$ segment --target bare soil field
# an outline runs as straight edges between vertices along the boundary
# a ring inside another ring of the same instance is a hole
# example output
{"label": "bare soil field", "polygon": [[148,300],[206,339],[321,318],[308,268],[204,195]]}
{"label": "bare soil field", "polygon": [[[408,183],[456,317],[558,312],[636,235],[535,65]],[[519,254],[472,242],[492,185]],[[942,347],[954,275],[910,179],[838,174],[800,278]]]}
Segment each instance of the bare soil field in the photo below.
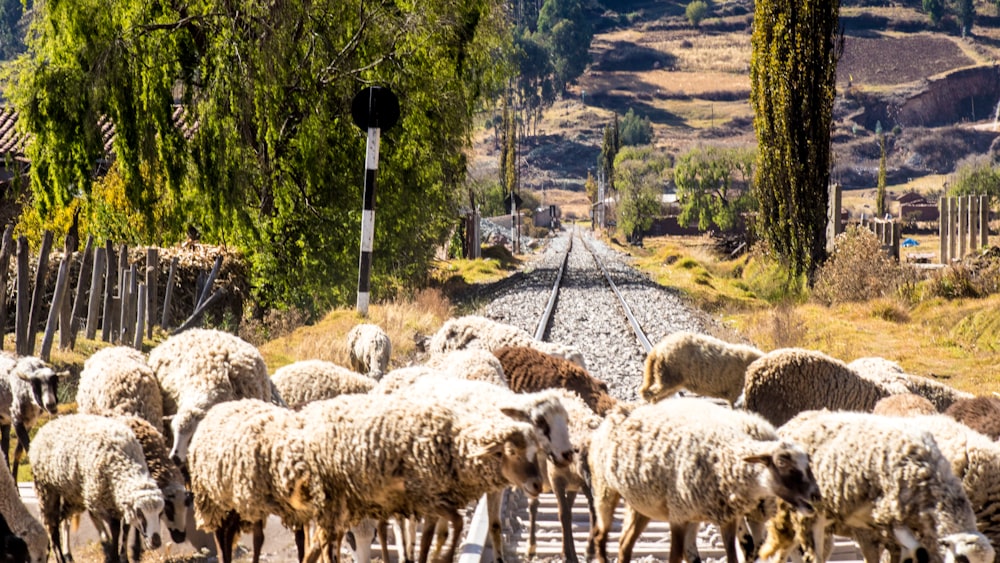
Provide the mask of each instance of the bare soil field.
{"label": "bare soil field", "polygon": [[859,84],[871,87],[909,83],[976,63],[956,43],[955,39],[938,34],[926,33],[908,34],[872,33],[868,35],[850,35],[845,38],[843,55],[838,63],[838,85]]}

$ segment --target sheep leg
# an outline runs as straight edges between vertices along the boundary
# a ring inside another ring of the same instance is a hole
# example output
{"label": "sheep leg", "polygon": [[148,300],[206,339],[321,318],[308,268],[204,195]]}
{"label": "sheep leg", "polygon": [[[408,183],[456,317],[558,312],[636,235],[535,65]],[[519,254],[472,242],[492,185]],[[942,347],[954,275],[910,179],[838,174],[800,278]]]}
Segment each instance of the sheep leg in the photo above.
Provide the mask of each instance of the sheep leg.
{"label": "sheep leg", "polygon": [[259,520],[253,524],[252,533],[253,563],[259,563],[262,548],[264,541],[264,520]]}
{"label": "sheep leg", "polygon": [[435,515],[426,515],[423,519],[422,524],[420,542],[419,563],[427,563],[433,536],[433,527],[436,523],[437,519]]}
{"label": "sheep leg", "polygon": [[[586,485],[581,488],[581,490],[584,494],[588,506],[589,522],[589,529],[593,530],[596,525],[596,517],[594,499],[590,487]],[[594,558],[595,550],[594,539],[592,534],[588,534],[588,540],[585,554],[587,562]]]}
{"label": "sheep leg", "polygon": [[685,534],[683,540],[683,549],[684,559],[689,563],[701,563],[700,555],[697,544],[697,535],[701,524],[697,522],[689,522],[685,524]]}
{"label": "sheep leg", "polygon": [[366,518],[351,530],[355,539],[354,554],[355,563],[370,563],[371,559],[371,548],[376,532],[375,521]]}
{"label": "sheep leg", "polygon": [[376,532],[381,548],[381,555],[383,563],[389,563],[389,552],[387,540],[388,540],[388,522],[383,519],[378,521]]}
{"label": "sheep leg", "polygon": [[[558,478],[553,481],[553,488],[557,500],[559,520],[562,528],[564,560],[570,563],[576,563],[578,560],[575,549],[575,544],[573,536],[572,521],[572,509],[576,494],[575,491],[566,491],[566,483],[564,479]],[[531,531],[534,532],[534,526]]]}
{"label": "sheep leg", "polygon": [[864,563],[880,563],[882,548],[879,541],[878,534],[868,530],[856,529],[853,534],[854,538],[858,545],[863,557]]}
{"label": "sheep leg", "polygon": [[623,525],[619,540],[619,552],[618,561],[621,563],[626,563],[631,560],[632,551],[637,540],[650,521],[651,519],[626,505]]}
{"label": "sheep leg", "polygon": [[430,560],[434,561],[439,559],[442,550],[444,549],[447,542],[449,530],[447,518],[438,517],[436,521],[433,533],[434,535],[434,545],[433,550],[430,556]]}
{"label": "sheep leg", "polygon": [[106,538],[102,532],[102,547],[105,558],[105,563],[121,563],[119,548],[122,540],[121,535],[122,523],[120,519],[109,517],[104,522],[106,529],[101,531],[107,533]]}
{"label": "sheep leg", "polygon": [[670,530],[670,544],[669,563],[682,563],[684,556],[684,552],[686,545],[686,539],[690,525],[682,522],[678,523],[671,522],[669,526]]}
{"label": "sheep leg", "polygon": [[[5,460],[12,457],[10,449],[10,432],[11,424],[0,425],[0,447],[2,449]],[[16,480],[16,473],[15,478]]]}
{"label": "sheep leg", "polygon": [[215,537],[217,545],[218,555],[222,563],[231,563],[235,540],[239,530],[239,516],[234,512],[230,512],[215,531]]}
{"label": "sheep leg", "polygon": [[503,561],[504,547],[502,539],[502,529],[500,521],[500,510],[503,490],[487,493],[487,510],[489,522],[489,534],[493,548],[495,557],[495,561],[499,563]]}
{"label": "sheep leg", "polygon": [[[455,558],[455,553],[461,540],[464,524],[464,520],[458,511],[450,508],[447,512],[446,517],[450,522],[453,530],[451,540],[443,560],[446,563],[452,563]],[[501,558],[498,554],[497,561],[501,561]],[[495,552],[498,549],[494,547]],[[499,549],[502,551],[502,547]]]}
{"label": "sheep leg", "polygon": [[594,492],[595,503],[596,525],[591,528],[591,540],[594,544],[596,549],[596,558],[599,563],[607,563],[608,559],[607,552],[607,542],[613,523],[614,511],[620,499],[620,494],[610,489],[602,490],[598,485]]}
{"label": "sheep leg", "polygon": [[728,563],[738,563],[736,544],[737,521],[732,521],[720,524],[720,530]]}
{"label": "sheep leg", "polygon": [[539,498],[536,496],[530,496],[528,505],[529,513],[529,536],[527,553],[527,557],[531,558],[534,557],[537,551],[537,514],[539,503]]}
{"label": "sheep leg", "polygon": [[24,454],[28,451],[30,440],[27,428],[21,422],[13,424],[13,428],[18,441],[11,459],[12,465],[11,470],[16,479],[18,469]]}

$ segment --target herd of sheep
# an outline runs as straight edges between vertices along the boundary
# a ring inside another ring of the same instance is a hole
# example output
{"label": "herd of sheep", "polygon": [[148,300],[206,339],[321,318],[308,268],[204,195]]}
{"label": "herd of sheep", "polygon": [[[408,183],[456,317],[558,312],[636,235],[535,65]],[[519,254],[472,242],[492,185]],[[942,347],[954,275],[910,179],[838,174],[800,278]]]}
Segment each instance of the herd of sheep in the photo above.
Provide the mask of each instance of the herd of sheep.
{"label": "herd of sheep", "polygon": [[429,340],[427,360],[390,370],[391,341],[377,325],[361,324],[348,334],[351,369],[320,360],[301,360],[269,374],[259,350],[237,337],[218,330],[192,329],[169,338],[146,354],[124,347],[105,348],[88,358],[80,375],[76,413],[57,416],[42,426],[29,444],[28,433],[43,410],[54,412],[57,374],[36,359],[0,355],[0,430],[6,447],[11,426],[19,439],[12,467],[25,449],[30,460],[42,522],[25,509],[9,471],[0,471],[0,561],[71,561],[69,535],[85,512],[99,530],[105,561],[138,561],[144,549],[159,549],[168,530],[174,543],[185,542],[188,523],[214,535],[219,561],[231,563],[238,535],[251,532],[254,563],[260,560],[265,521],[274,514],[294,533],[299,561],[341,560],[343,539],[350,539],[355,561],[368,561],[374,544],[388,561],[391,524],[399,561],[455,560],[469,504],[486,495],[490,538],[501,561],[500,494],[508,487],[519,487],[530,497],[529,557],[534,555],[538,494],[552,491],[557,498],[566,561],[578,561],[570,516],[576,494],[584,493],[592,516],[585,558],[605,562],[615,508],[625,502],[617,559],[628,562],[637,539],[651,519],[670,522],[670,563],[700,561],[695,535],[702,522],[718,525],[729,563],[742,559],[826,561],[834,533],[856,539],[866,563],[889,559],[917,563],[993,563],[1000,528],[1000,398],[975,396],[906,372],[897,364],[877,357],[848,363],[808,349],[760,350],[695,333],[677,332],[655,345],[636,380],[641,403],[613,399],[606,384],[587,371],[583,353],[569,345],[538,342],[523,330],[476,315],[448,320]]}

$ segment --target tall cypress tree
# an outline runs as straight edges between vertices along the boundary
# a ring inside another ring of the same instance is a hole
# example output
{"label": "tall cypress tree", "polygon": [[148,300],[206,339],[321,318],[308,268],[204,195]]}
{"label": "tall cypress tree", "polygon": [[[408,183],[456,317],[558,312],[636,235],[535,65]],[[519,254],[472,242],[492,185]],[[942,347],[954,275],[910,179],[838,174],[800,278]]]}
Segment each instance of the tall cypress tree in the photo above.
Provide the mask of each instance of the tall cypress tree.
{"label": "tall cypress tree", "polygon": [[751,101],[755,114],[754,125],[759,146],[755,187],[760,206],[758,227],[760,234],[795,274],[812,274],[825,257],[825,231],[827,214],[832,112],[835,95],[836,64],[842,50],[842,32],[838,26],[840,0],[756,0],[755,8],[751,69]]}

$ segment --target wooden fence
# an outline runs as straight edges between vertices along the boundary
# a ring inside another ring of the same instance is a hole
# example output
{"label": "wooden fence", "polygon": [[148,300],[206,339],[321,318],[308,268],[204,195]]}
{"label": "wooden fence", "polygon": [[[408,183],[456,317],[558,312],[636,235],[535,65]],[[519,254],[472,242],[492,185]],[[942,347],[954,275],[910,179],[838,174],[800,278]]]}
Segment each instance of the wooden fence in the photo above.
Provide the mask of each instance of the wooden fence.
{"label": "wooden fence", "polygon": [[[102,341],[141,348],[144,336],[151,339],[155,325],[170,331],[174,320],[170,312],[178,308],[171,303],[176,285],[177,257],[171,260],[161,305],[158,277],[160,269],[158,248],[147,248],[144,264],[129,263],[127,245],[121,245],[116,249],[110,241],[103,247],[94,247],[93,238],[89,236],[82,253],[73,235],[66,237],[47,313],[38,358],[49,361],[57,328],[60,349],[73,349],[81,327],[87,339],[96,339],[99,331]],[[22,236],[14,241],[12,224],[5,229],[0,247],[0,324],[0,350],[9,327],[7,291],[11,257],[16,260],[14,287],[15,307],[14,316],[15,352],[19,355],[35,355],[37,332],[42,326],[43,303],[48,297],[45,291],[53,239],[52,232],[44,232],[38,253],[33,281],[30,274],[31,265],[27,238]],[[200,276],[191,315],[172,330],[175,334],[197,325],[206,310],[222,298],[226,291],[224,287],[213,289],[224,258],[218,255],[208,276]],[[74,264],[78,265],[75,285],[71,278]]]}

